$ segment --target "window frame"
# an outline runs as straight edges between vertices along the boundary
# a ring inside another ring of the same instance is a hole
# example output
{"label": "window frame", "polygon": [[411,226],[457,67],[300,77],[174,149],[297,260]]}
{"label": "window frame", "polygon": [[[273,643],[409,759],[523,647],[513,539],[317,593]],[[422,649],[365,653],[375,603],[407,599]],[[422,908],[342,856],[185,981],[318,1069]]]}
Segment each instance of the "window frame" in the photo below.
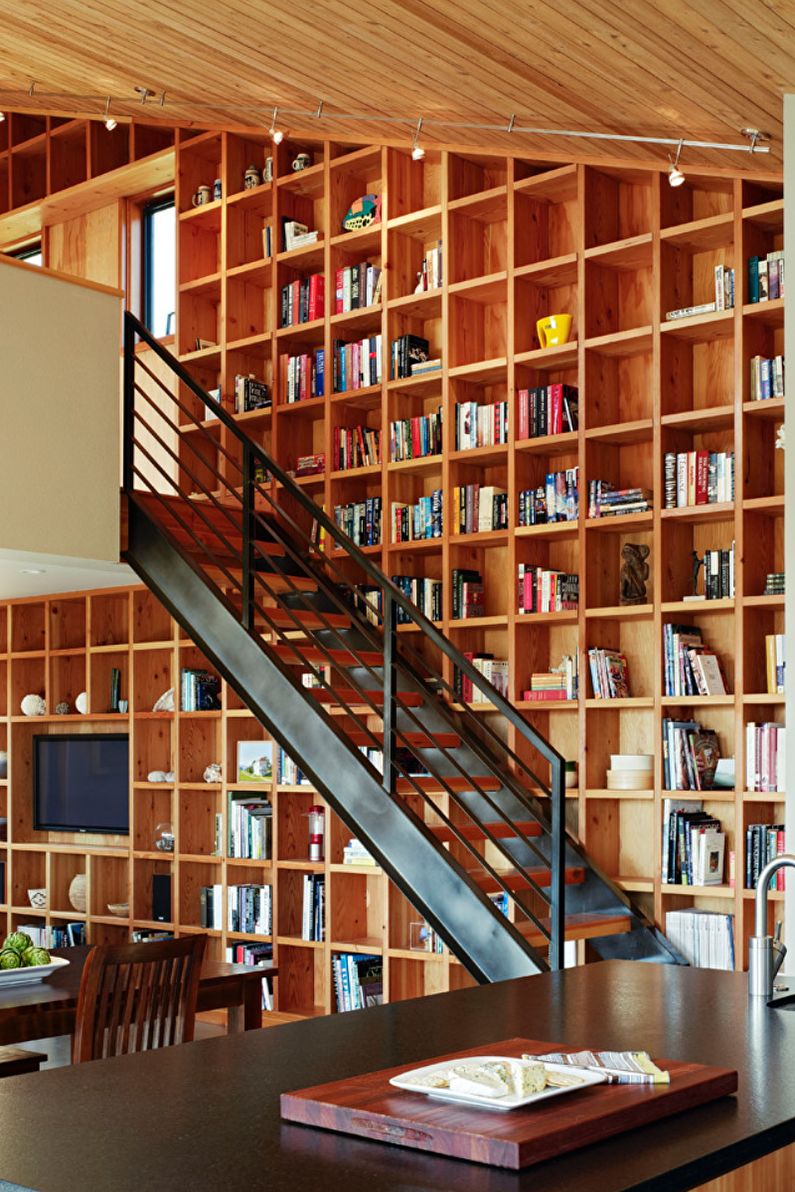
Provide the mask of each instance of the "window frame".
{"label": "window frame", "polygon": [[35,267],[44,267],[44,247],[42,238],[22,246],[14,249],[7,250],[7,255],[17,260],[30,263],[30,258],[37,255],[41,257],[41,261],[35,262]]}
{"label": "window frame", "polygon": [[[141,266],[141,320],[145,327],[154,335],[150,323],[153,306],[153,291],[154,273],[153,262],[154,240],[152,233],[152,218],[161,211],[173,208],[176,216],[176,193],[172,191],[144,201],[140,206]],[[176,288],[174,296],[175,311],[171,329],[164,332],[158,339],[167,339],[173,336],[176,308]]]}

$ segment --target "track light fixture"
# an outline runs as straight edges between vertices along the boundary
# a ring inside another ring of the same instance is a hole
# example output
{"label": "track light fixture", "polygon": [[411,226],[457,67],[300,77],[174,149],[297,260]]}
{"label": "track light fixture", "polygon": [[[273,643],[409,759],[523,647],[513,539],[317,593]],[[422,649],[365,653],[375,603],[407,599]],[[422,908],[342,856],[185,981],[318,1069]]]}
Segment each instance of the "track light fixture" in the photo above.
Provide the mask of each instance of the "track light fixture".
{"label": "track light fixture", "polygon": [[421,116],[418,120],[412,143],[411,156],[414,161],[422,160],[425,156],[425,149],[419,143],[419,136],[422,128],[423,120]]}
{"label": "track light fixture", "polygon": [[668,172],[668,179],[670,187],[680,187],[685,181],[685,175],[679,167],[679,162],[683,143],[680,139],[674,159],[669,158],[670,165]]}
{"label": "track light fixture", "polygon": [[1,123],[6,120],[5,119],[5,113],[1,111],[0,112],[0,123]]}
{"label": "track light fixture", "polygon": [[108,95],[104,116],[104,122],[105,128],[109,131],[113,131],[117,126],[117,122],[110,114],[111,97]]}
{"label": "track light fixture", "polygon": [[274,107],[271,126],[269,132],[274,144],[278,145],[283,141],[285,132],[277,127],[278,107]]}

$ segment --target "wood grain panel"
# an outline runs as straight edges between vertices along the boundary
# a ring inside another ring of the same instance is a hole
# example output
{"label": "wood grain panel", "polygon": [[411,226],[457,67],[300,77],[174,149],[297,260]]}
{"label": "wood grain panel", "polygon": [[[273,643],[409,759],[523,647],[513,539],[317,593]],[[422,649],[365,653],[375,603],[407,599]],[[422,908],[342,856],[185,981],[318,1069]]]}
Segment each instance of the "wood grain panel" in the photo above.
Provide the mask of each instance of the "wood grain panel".
{"label": "wood grain panel", "polygon": [[[6,108],[101,115],[107,93],[114,95],[114,115],[140,118],[143,111],[132,86],[139,83],[167,96],[163,113],[171,120],[209,127],[265,125],[273,105],[312,112],[322,98],[330,118],[286,117],[293,132],[319,129],[328,136],[407,141],[417,117],[501,123],[516,112],[518,125],[735,140],[740,127],[751,124],[774,134],[771,168],[781,161],[782,97],[795,71],[795,15],[791,7],[710,0],[643,7],[642,20],[634,0],[580,0],[559,8],[522,0],[503,8],[480,0],[381,0],[364,22],[352,21],[344,0],[313,0],[297,8],[283,0],[231,0],[222,22],[212,0],[196,0],[188,8],[141,0],[97,0],[88,9],[82,0],[38,1],[4,14],[4,49],[15,68],[0,96]],[[519,140],[528,151],[556,152],[562,143],[549,137],[426,127],[424,140],[508,147]],[[350,79],[375,58],[380,87],[351,97]],[[353,108],[372,117],[405,117],[405,128],[332,117]],[[604,159],[616,153],[610,144],[583,141],[575,147]],[[698,162],[715,164],[723,159],[712,151],[694,152]],[[296,64],[318,61],[323,70],[302,71]],[[649,150],[633,147],[629,153],[640,161]],[[157,102],[146,105],[147,117],[161,112]],[[32,98],[27,92],[31,78],[39,84]]]}

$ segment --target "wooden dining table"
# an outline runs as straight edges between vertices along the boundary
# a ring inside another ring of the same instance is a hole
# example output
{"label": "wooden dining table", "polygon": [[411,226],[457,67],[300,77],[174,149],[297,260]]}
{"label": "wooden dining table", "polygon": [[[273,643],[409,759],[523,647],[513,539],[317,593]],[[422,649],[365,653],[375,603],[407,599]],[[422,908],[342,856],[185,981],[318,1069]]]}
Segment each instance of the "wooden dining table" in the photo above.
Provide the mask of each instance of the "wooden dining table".
{"label": "wooden dining table", "polygon": [[[51,955],[64,957],[70,964],[58,970],[44,980],[30,985],[14,985],[4,989],[0,982],[0,1046],[73,1033],[77,1000],[82,972],[90,946],[77,946],[51,950]],[[262,979],[277,976],[277,966],[249,966],[205,959],[202,966],[197,1001],[197,1013],[226,1008],[228,1033],[247,1031],[262,1027]]]}

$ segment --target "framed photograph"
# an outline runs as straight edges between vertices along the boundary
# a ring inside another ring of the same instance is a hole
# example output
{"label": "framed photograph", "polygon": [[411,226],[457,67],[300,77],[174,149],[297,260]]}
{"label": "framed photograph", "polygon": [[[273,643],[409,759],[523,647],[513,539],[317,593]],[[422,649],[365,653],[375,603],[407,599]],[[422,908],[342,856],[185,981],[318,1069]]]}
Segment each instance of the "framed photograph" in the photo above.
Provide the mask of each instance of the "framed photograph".
{"label": "framed photograph", "polygon": [[271,783],[273,776],[273,742],[269,740],[259,740],[255,741],[239,741],[237,745],[237,775],[236,782],[241,783]]}

